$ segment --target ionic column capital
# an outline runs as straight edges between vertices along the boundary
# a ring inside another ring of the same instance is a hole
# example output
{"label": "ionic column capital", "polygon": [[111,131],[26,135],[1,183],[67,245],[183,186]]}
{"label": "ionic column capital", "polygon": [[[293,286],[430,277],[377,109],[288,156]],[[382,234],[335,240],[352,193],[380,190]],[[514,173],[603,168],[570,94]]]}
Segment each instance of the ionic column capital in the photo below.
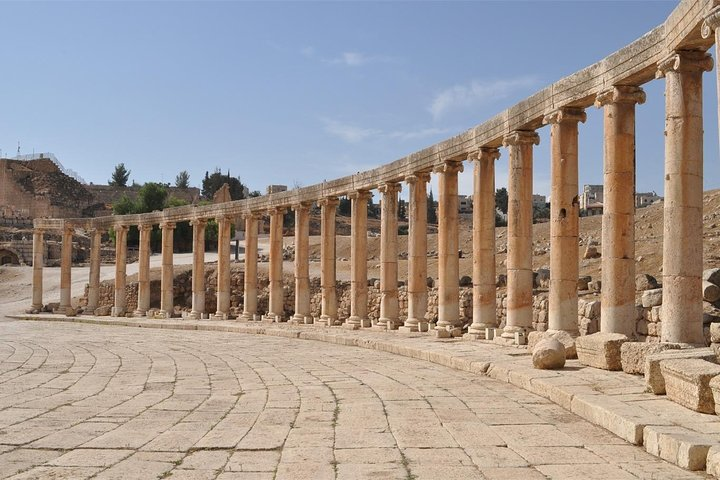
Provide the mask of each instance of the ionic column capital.
{"label": "ionic column capital", "polygon": [[713,66],[713,61],[711,55],[707,52],[695,50],[679,50],[672,53],[658,63],[658,68],[656,74],[656,78],[660,78],[665,77],[668,72],[686,72],[699,71],[703,72],[712,70]]}
{"label": "ionic column capital", "polygon": [[151,224],[142,224],[138,225],[138,230],[143,231],[151,231],[153,227],[153,225]]}
{"label": "ionic column capital", "polygon": [[627,86],[618,85],[610,88],[597,94],[594,104],[597,108],[610,104],[620,103],[625,104],[643,104],[646,100],[646,95],[641,87],[629,85]]}
{"label": "ionic column capital", "polygon": [[338,205],[339,203],[339,198],[335,196],[329,196],[327,197],[321,198],[321,199],[317,201],[317,204],[322,207],[334,207]]}
{"label": "ionic column capital", "polygon": [[313,203],[304,201],[302,202],[298,202],[291,205],[291,209],[295,211],[306,212],[310,210],[312,204]]}
{"label": "ionic column capital", "polygon": [[464,168],[461,160],[444,160],[441,164],[437,165],[433,168],[433,172],[441,174],[451,174],[463,172]]}
{"label": "ionic column capital", "polygon": [[348,192],[347,197],[352,200],[361,201],[369,200],[372,196],[372,194],[369,190],[365,190],[361,189],[362,190],[357,190],[349,193]]}
{"label": "ionic column capital", "polygon": [[73,234],[75,230],[74,227],[73,227],[69,225],[64,225],[62,230],[63,232],[63,234]]}
{"label": "ionic column capital", "polygon": [[88,230],[89,233],[94,234],[99,234],[101,235],[107,232],[107,229],[98,227],[93,227]]}
{"label": "ionic column capital", "polygon": [[278,207],[272,207],[268,208],[267,213],[267,214],[271,216],[274,215],[283,215],[286,213],[287,209],[286,207],[282,206]]}
{"label": "ionic column capital", "polygon": [[505,135],[502,142],[504,147],[512,146],[516,146],[526,144],[539,145],[540,141],[539,135],[535,131],[521,130],[516,130]]}
{"label": "ionic column capital", "polygon": [[490,160],[494,161],[499,159],[501,155],[499,148],[493,147],[480,147],[469,159],[473,161]]}
{"label": "ionic column capital", "polygon": [[128,228],[129,230],[129,225],[121,224],[117,224],[115,225],[114,226],[114,230],[117,231],[122,231],[120,230],[127,232]]}
{"label": "ionic column capital", "polygon": [[705,18],[702,24],[701,30],[701,34],[703,38],[708,38],[720,25],[720,7],[719,7],[712,10],[709,15]]}
{"label": "ionic column capital", "polygon": [[580,122],[585,123],[587,116],[583,108],[573,107],[562,107],[544,116],[543,121],[544,124],[576,123]]}
{"label": "ionic column capital", "polygon": [[431,176],[430,172],[416,172],[412,174],[405,177],[405,182],[412,185],[418,182],[424,182],[426,183],[430,181]]}
{"label": "ionic column capital", "polygon": [[385,182],[378,187],[379,191],[384,194],[391,195],[400,192],[402,189],[402,184],[398,182]]}
{"label": "ionic column capital", "polygon": [[201,227],[205,227],[208,221],[208,219],[204,218],[193,218],[195,219],[191,219],[189,223],[194,227],[196,226]]}
{"label": "ionic column capital", "polygon": [[256,221],[259,220],[263,217],[263,213],[261,212],[249,211],[251,212],[244,212],[241,216],[244,220],[251,219]]}
{"label": "ionic column capital", "polygon": [[174,230],[176,227],[176,223],[174,222],[162,222],[161,224],[160,222],[160,227],[164,230]]}

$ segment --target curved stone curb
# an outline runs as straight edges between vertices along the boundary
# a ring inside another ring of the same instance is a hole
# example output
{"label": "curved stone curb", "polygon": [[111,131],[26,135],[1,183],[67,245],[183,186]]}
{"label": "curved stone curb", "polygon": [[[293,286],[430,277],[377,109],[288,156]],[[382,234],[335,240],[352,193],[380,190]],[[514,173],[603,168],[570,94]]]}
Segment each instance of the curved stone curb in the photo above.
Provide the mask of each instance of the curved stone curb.
{"label": "curved stone curb", "polygon": [[[666,399],[645,392],[642,377],[631,376],[620,372],[607,372],[583,366],[576,360],[569,360],[563,370],[552,371],[532,369],[528,352],[512,347],[504,347],[487,342],[441,341],[422,334],[407,336],[359,331],[353,334],[333,332],[332,328],[281,326],[277,324],[250,324],[224,321],[154,320],[130,319],[107,319],[96,317],[70,317],[34,315],[6,315],[6,318],[35,321],[49,321],[148,328],[228,332],[302,339],[381,351],[429,362],[477,375],[486,375],[491,378],[512,384],[549,400],[595,425],[602,427],[634,445],[644,445],[647,452],[685,469],[705,470],[719,479],[720,465],[720,417],[690,411]],[[393,338],[377,338],[382,335]],[[648,410],[649,405],[657,411]]]}

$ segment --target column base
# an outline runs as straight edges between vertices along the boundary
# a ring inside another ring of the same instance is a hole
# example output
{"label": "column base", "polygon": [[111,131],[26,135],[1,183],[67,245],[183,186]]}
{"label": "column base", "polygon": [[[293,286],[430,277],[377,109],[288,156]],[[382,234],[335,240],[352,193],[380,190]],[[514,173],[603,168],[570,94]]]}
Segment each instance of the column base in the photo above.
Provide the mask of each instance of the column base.
{"label": "column base", "polygon": [[312,325],[314,322],[314,318],[311,316],[305,316],[303,320],[304,324],[307,325]]}
{"label": "column base", "polygon": [[124,308],[122,307],[112,307],[111,309],[111,313],[110,315],[114,317],[124,317],[126,316],[126,312]]}
{"label": "column base", "polygon": [[157,319],[168,319],[172,318],[173,313],[170,311],[164,310],[160,310],[155,313],[154,318]]}
{"label": "column base", "polygon": [[[495,325],[492,325],[480,323],[472,323],[468,329],[468,333],[463,336],[463,338],[477,340],[492,339],[492,337],[488,338],[488,330],[495,328]],[[494,338],[494,334],[492,334]]]}
{"label": "column base", "polygon": [[343,329],[350,330],[358,330],[360,329],[360,325],[359,324],[353,323],[345,322],[342,326]]}
{"label": "column base", "polygon": [[207,313],[195,311],[191,311],[191,312],[187,314],[186,319],[193,320],[197,320],[208,319],[209,317]]}
{"label": "column base", "polygon": [[133,317],[146,317],[147,315],[147,311],[138,309],[136,309],[133,313]]}
{"label": "column base", "polygon": [[226,313],[221,312],[217,312],[211,316],[211,319],[216,320],[228,320],[228,314]]}
{"label": "column base", "polygon": [[257,314],[248,312],[243,312],[239,317],[238,315],[237,320],[241,322],[247,322],[260,320]]}
{"label": "column base", "polygon": [[462,336],[462,328],[457,327],[442,328],[437,325],[433,332],[436,338],[444,339],[445,338],[456,338]]}
{"label": "column base", "polygon": [[43,306],[42,304],[38,305],[31,305],[25,312],[25,313],[32,314],[38,314],[42,312]]}
{"label": "column base", "polygon": [[331,326],[335,325],[336,319],[332,317],[326,315],[322,315],[318,318],[314,318],[314,324],[324,326]]}
{"label": "column base", "polygon": [[421,322],[415,323],[408,325],[406,321],[405,325],[398,328],[398,332],[402,334],[406,334],[427,332],[429,330],[429,326],[428,322]]}
{"label": "column base", "polygon": [[305,321],[305,319],[308,318],[304,315],[296,313],[288,320],[288,323],[298,325],[307,323]]}

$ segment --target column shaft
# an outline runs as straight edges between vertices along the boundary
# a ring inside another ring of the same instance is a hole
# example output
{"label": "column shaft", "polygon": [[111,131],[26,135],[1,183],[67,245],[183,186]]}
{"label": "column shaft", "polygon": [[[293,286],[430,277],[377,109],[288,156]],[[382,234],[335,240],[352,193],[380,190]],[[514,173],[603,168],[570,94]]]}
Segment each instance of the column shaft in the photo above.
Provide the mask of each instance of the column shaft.
{"label": "column shaft", "polygon": [[361,190],[347,195],[351,200],[351,293],[350,316],[345,323],[350,328],[369,327],[368,312],[367,245],[367,203],[371,195],[369,191]]}
{"label": "column shaft", "polygon": [[665,94],[666,106],[665,139],[665,179],[663,269],[662,342],[704,343],[703,328],[703,310],[701,280],[703,265],[703,143],[702,88],[702,73],[712,68],[712,60],[708,53],[697,51],[675,52],[659,64],[659,74],[665,76],[666,82]]}
{"label": "column shaft", "polygon": [[101,255],[101,243],[103,231],[97,228],[90,231],[92,235],[91,243],[90,264],[89,271],[88,294],[88,303],[86,309],[88,313],[92,314],[98,306],[99,298],[100,271]]}
{"label": "column shaft", "polygon": [[207,221],[206,219],[195,219],[191,222],[193,227],[193,257],[192,280],[192,309],[189,317],[195,319],[201,319],[205,311],[205,232]]}
{"label": "column shaft", "polygon": [[257,313],[257,276],[258,232],[258,215],[251,213],[245,215],[245,237],[244,270],[244,299],[243,312],[241,319],[245,321],[249,321],[254,320]]}
{"label": "column shaft", "polygon": [[139,317],[145,316],[150,305],[150,285],[149,278],[150,244],[152,229],[152,225],[139,225],[139,233],[138,286],[138,301],[134,316]]}
{"label": "column shaft", "polygon": [[120,317],[126,315],[127,309],[126,283],[127,239],[128,225],[116,225],[115,229],[116,257],[114,306],[112,309],[112,315]]}
{"label": "column shaft", "polygon": [[410,187],[409,194],[408,264],[408,303],[407,318],[404,324],[404,331],[415,332],[420,329],[421,324],[425,324],[425,317],[427,310],[427,183],[430,178],[430,174],[426,172],[420,172],[405,178]]}
{"label": "column shaft", "polygon": [[285,212],[285,208],[274,208],[269,211],[270,217],[270,247],[269,270],[269,306],[267,314],[268,318],[277,322],[282,321],[284,317],[283,306],[284,302],[283,289],[283,216]]}
{"label": "column shaft", "polygon": [[217,217],[218,229],[218,253],[216,298],[216,310],[214,318],[219,319],[227,319],[230,308],[230,246],[231,220],[227,217]]}
{"label": "column shaft", "polygon": [[480,149],[475,160],[473,183],[473,322],[467,332],[474,338],[485,339],[485,328],[493,328],[497,326],[496,299],[495,231],[495,161],[501,156],[497,148],[485,147]]}
{"label": "column shaft", "polygon": [[336,274],[336,240],[335,235],[336,209],[339,202],[337,197],[328,197],[319,201],[321,209],[321,316],[317,323],[329,326],[333,325],[337,319]]}
{"label": "column shaft", "polygon": [[506,136],[503,141],[504,146],[508,147],[509,155],[507,252],[507,320],[502,337],[512,339],[518,331],[524,333],[532,328],[532,297],[533,283],[532,260],[532,229],[533,145],[539,144],[539,136],[533,131],[515,131]]}
{"label": "column shaft", "polygon": [[60,293],[59,313],[65,313],[67,309],[71,307],[71,279],[72,257],[72,248],[73,228],[65,227],[62,234],[61,259],[61,270]]}
{"label": "column shaft", "polygon": [[443,330],[460,326],[459,297],[459,268],[458,209],[458,173],[463,169],[461,161],[448,161],[434,170],[439,174],[438,242],[438,320],[436,329]]}
{"label": "column shaft", "polygon": [[617,86],[598,95],[595,105],[603,108],[604,126],[604,177],[602,231],[602,250],[601,331],[607,333],[618,333],[633,337],[635,330],[636,311],[635,306],[635,242],[634,238],[635,208],[635,104],[645,102],[645,94],[639,87],[629,86]]}
{"label": "column shaft", "polygon": [[310,308],[310,289],[309,266],[309,204],[305,203],[301,203],[293,206],[295,214],[295,311],[293,317],[294,323],[311,323]]}
{"label": "column shaft", "polygon": [[398,273],[397,254],[398,232],[398,193],[402,186],[398,183],[385,183],[378,188],[382,194],[381,207],[381,217],[380,288],[381,292],[380,315],[376,326],[381,329],[397,329],[399,325]]}
{"label": "column shaft", "polygon": [[551,125],[551,210],[550,239],[551,244],[550,261],[549,330],[554,331],[562,330],[574,335],[578,335],[578,301],[577,288],[579,273],[578,247],[579,224],[578,171],[578,122],[584,122],[587,116],[582,108],[561,108],[545,117],[544,122]]}
{"label": "column shaft", "polygon": [[33,286],[31,310],[35,310],[39,313],[43,306],[43,277],[44,255],[44,251],[43,230],[35,229],[33,233]]}
{"label": "column shaft", "polygon": [[173,242],[173,234],[176,224],[169,222],[161,223],[162,235],[162,254],[161,277],[161,311],[160,316],[167,318],[172,318],[174,307],[174,287]]}

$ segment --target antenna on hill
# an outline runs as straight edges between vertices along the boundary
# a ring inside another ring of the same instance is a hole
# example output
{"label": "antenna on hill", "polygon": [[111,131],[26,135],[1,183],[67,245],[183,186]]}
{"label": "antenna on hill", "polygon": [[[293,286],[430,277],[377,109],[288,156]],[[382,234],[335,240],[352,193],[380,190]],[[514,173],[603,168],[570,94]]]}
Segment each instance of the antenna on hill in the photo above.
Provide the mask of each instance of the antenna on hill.
{"label": "antenna on hill", "polygon": [[17,154],[19,157],[20,153],[20,141],[18,141]]}

